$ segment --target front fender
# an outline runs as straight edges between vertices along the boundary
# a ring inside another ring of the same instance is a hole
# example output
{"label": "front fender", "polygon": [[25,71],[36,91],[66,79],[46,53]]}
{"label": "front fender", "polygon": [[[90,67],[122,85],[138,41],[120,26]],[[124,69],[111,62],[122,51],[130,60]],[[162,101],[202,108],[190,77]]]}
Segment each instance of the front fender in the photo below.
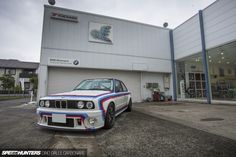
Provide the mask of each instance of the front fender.
{"label": "front fender", "polygon": [[121,96],[128,95],[128,99],[127,106],[129,102],[129,101],[131,97],[131,96],[130,92],[125,92],[127,93],[112,93],[105,96],[103,96],[99,98],[98,98],[97,102],[98,106],[98,109],[101,110],[102,114],[103,112],[103,118],[105,118],[106,113],[108,106],[111,102],[115,104],[115,106],[117,105],[115,99],[116,101],[116,98]]}

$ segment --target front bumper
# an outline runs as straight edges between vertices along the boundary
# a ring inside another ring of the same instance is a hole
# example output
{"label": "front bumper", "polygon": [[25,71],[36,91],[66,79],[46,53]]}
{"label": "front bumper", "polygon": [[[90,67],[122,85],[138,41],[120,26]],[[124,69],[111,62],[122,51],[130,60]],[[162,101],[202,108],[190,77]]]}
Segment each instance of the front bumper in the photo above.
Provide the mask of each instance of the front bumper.
{"label": "front bumper", "polygon": [[[38,121],[38,125],[45,127],[57,129],[76,130],[94,130],[100,128],[104,126],[104,119],[101,111],[99,110],[87,110],[65,109],[45,108],[39,107],[41,108],[37,108]],[[57,122],[53,121],[55,115],[63,115],[65,118],[65,122]]]}

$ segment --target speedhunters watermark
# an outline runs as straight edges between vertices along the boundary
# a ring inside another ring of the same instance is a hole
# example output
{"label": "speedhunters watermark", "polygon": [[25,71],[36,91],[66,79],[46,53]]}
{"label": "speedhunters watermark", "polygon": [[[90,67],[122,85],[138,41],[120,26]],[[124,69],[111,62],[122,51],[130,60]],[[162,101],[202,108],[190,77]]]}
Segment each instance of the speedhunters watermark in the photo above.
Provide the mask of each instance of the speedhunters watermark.
{"label": "speedhunters watermark", "polygon": [[10,150],[5,149],[7,150],[1,150],[1,156],[59,156],[69,156],[74,157],[72,156],[81,157],[87,157],[87,149],[68,150],[59,149],[57,150],[12,150],[14,149]]}

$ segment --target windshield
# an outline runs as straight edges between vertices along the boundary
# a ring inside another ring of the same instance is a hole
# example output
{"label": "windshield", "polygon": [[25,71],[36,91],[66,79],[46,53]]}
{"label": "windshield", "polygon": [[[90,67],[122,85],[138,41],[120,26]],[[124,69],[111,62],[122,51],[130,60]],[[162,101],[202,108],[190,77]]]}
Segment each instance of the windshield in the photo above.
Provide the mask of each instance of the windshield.
{"label": "windshield", "polygon": [[86,80],[82,81],[77,87],[76,86],[74,90],[97,90],[112,91],[113,89],[113,80],[111,79],[95,79],[93,80]]}

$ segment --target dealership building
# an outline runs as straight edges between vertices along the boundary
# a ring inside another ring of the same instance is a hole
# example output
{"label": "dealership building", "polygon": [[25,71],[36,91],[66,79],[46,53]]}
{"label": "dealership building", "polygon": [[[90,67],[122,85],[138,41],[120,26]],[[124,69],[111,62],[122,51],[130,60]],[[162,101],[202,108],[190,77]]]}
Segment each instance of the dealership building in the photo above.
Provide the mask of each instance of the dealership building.
{"label": "dealership building", "polygon": [[236,99],[236,0],[217,0],[213,4],[202,10],[174,29],[170,29],[126,20],[83,12],[50,6],[45,5],[42,38],[41,53],[39,71],[39,87],[38,98],[50,94],[72,90],[81,80],[92,78],[116,78],[122,80],[127,86],[132,93],[133,101],[140,102],[152,97],[152,90],[159,90],[166,95],[171,95],[174,100],[191,100],[207,102],[208,103],[222,101],[230,102],[234,103]]}

